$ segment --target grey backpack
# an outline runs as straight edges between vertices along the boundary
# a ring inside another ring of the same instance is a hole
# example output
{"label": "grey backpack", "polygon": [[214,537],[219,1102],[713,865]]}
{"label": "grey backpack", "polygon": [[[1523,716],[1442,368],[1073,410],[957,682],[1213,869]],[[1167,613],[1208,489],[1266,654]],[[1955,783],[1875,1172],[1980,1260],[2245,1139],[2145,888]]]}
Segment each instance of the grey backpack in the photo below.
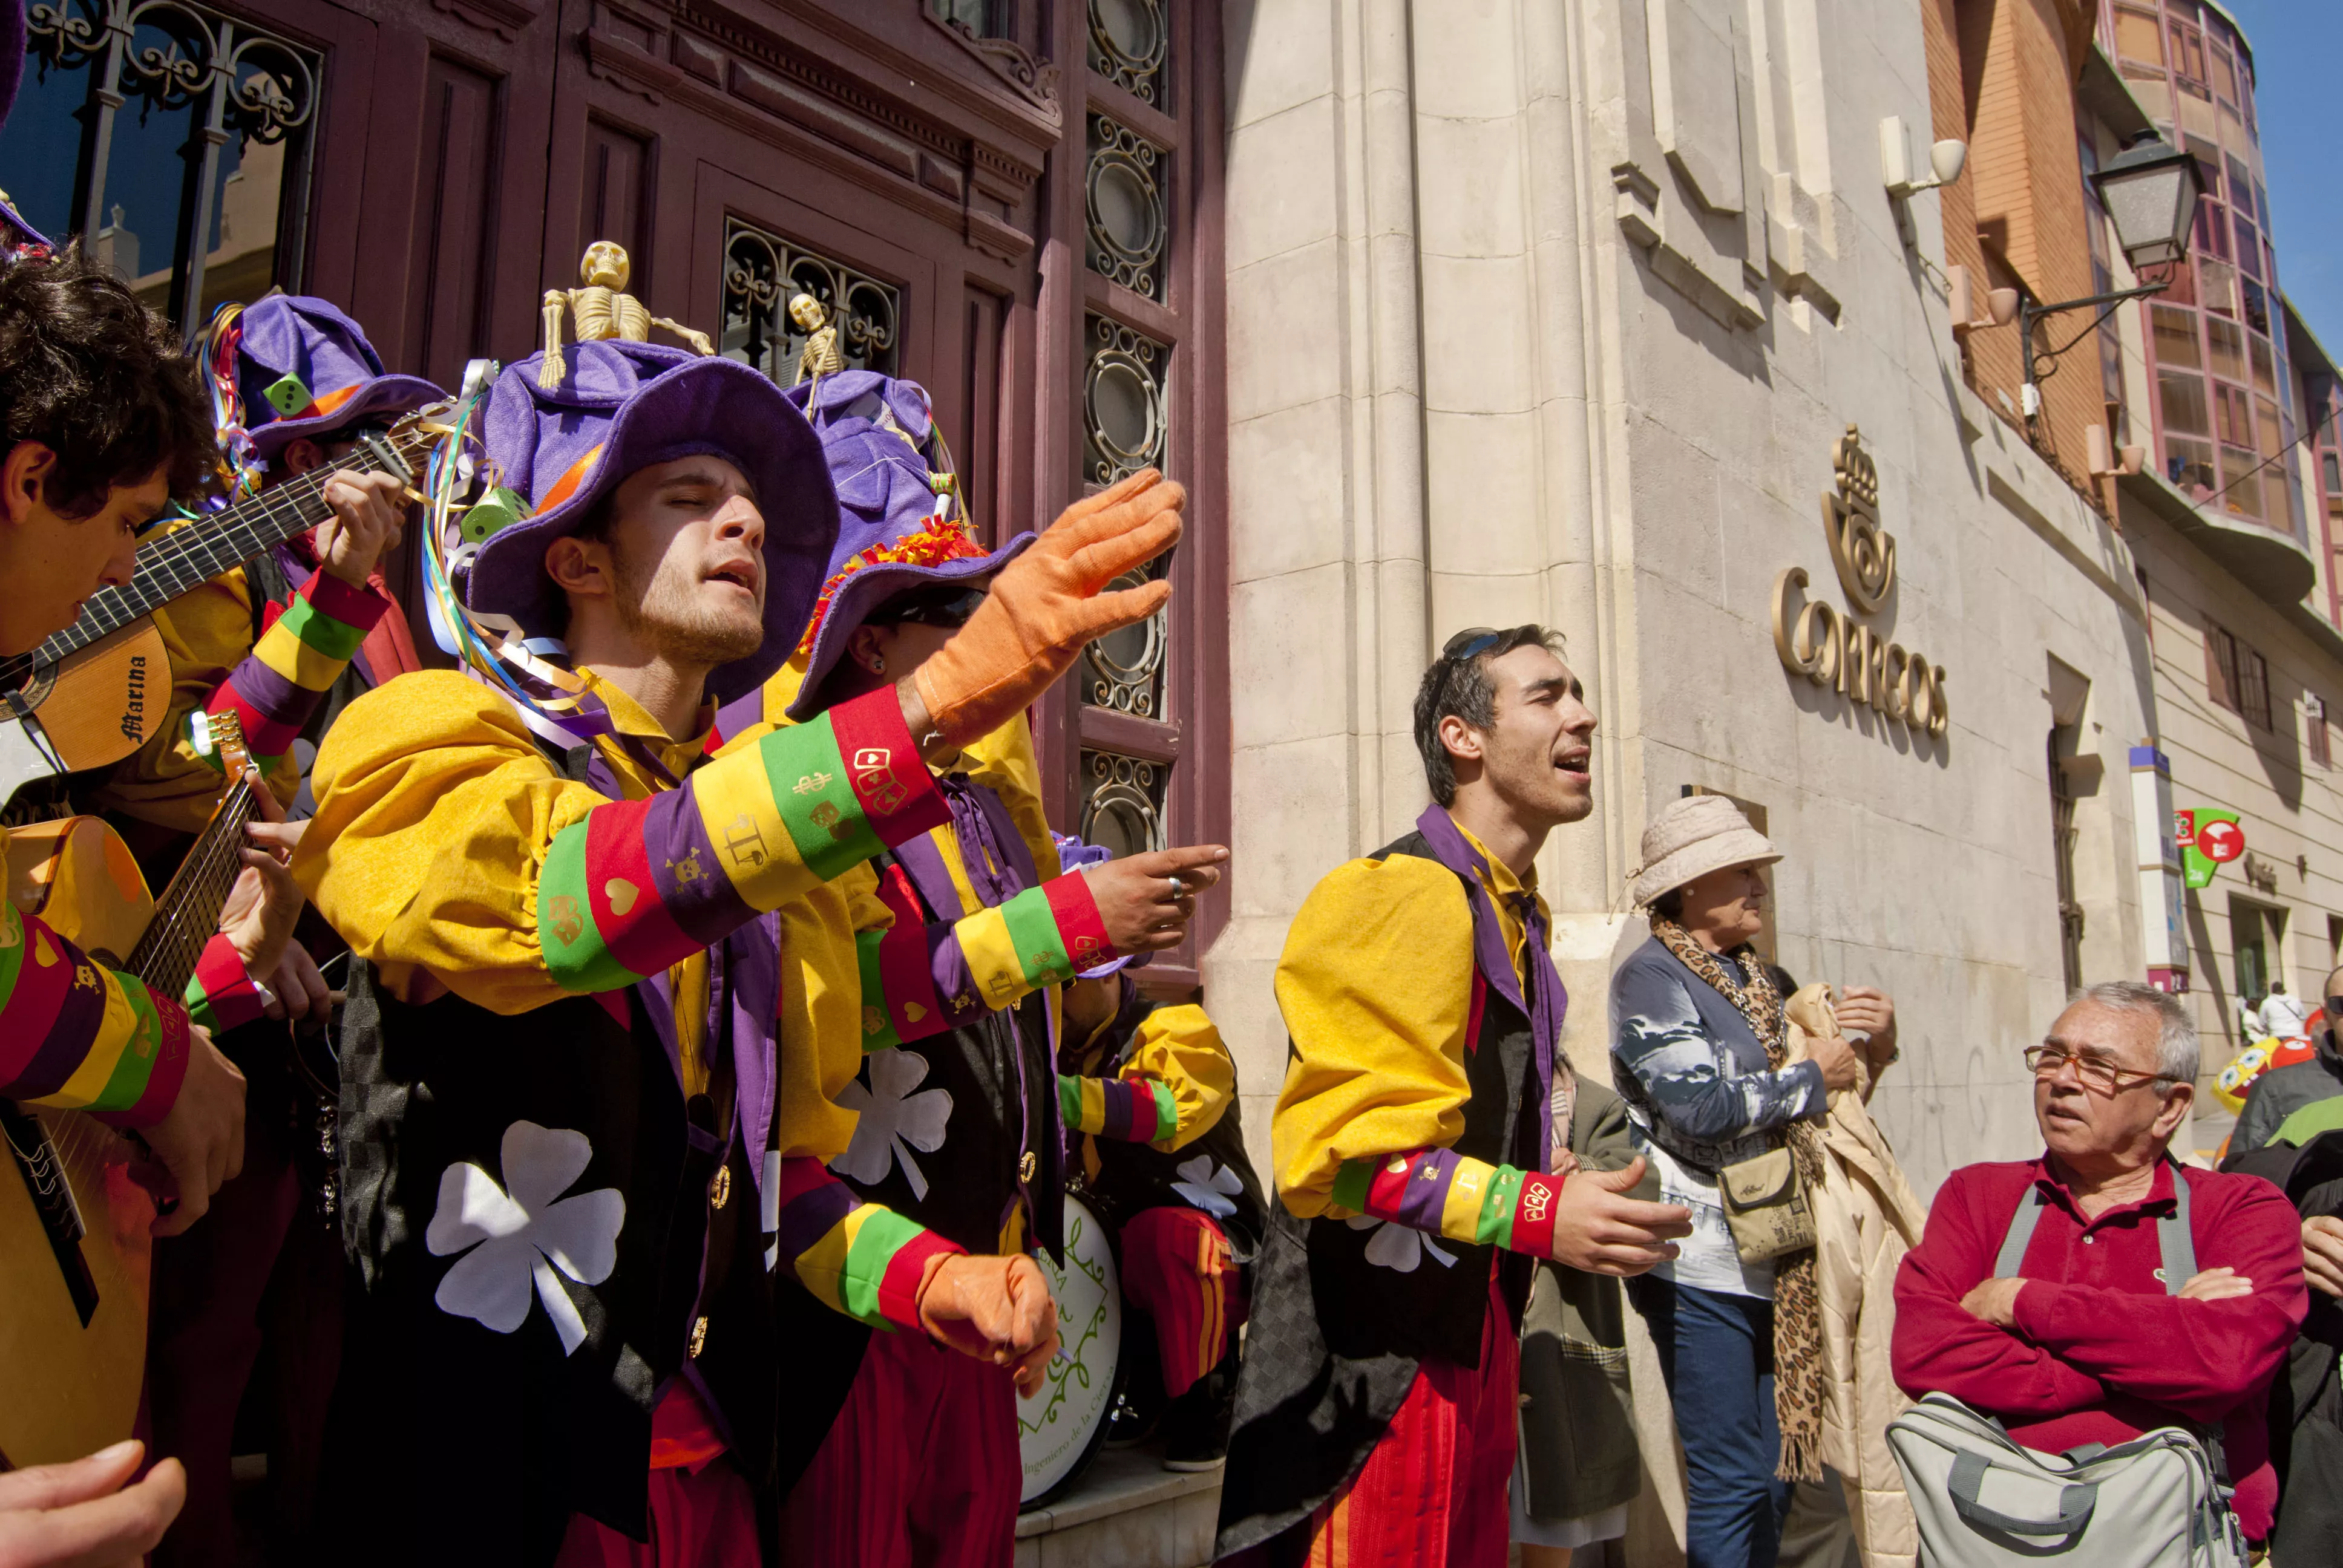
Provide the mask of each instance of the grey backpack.
{"label": "grey backpack", "polygon": [[[1946,1393],[1930,1393],[1890,1424],[1886,1432],[1916,1515],[1921,1568],[1996,1568],[2048,1562],[2080,1568],[2243,1568],[2248,1557],[2221,1477],[2217,1450],[2202,1432],[2176,1426],[2157,1429],[2115,1447],[2087,1444],[2056,1456],[2013,1442],[2001,1424]],[[2176,1168],[2177,1211],[2157,1223],[2166,1289],[2175,1294],[2197,1271],[2188,1220],[2188,1183]],[[2037,1185],[2021,1200],[1996,1262],[1995,1277],[2016,1277],[2039,1217],[2042,1197]]]}

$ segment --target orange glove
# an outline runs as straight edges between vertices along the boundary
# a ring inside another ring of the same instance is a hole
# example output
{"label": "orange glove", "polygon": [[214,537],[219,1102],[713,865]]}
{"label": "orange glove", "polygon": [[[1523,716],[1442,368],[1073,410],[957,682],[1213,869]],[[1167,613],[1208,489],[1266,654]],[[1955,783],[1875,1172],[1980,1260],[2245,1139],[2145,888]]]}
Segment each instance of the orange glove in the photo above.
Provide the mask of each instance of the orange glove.
{"label": "orange glove", "polygon": [[932,1339],[967,1355],[1011,1369],[1021,1394],[1033,1392],[1059,1346],[1056,1307],[1043,1275],[1031,1258],[1021,1254],[1008,1257],[954,1254],[933,1258],[920,1288],[917,1307],[920,1324]]}
{"label": "orange glove", "polygon": [[913,678],[934,727],[947,741],[964,745],[990,733],[1027,707],[1070,668],[1085,643],[1147,618],[1170,597],[1170,584],[1160,580],[1105,594],[1104,585],[1168,550],[1181,537],[1184,488],[1150,467],[1071,506],[996,578],[983,604],[945,646],[920,666]]}

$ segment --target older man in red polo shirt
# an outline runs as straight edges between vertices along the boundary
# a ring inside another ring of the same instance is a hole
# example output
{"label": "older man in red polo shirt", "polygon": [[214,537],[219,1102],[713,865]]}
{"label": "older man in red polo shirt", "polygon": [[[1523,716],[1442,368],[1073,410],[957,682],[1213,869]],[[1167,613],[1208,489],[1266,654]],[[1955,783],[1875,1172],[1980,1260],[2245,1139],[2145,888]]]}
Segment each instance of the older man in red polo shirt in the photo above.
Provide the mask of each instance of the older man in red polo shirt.
{"label": "older man in red polo shirt", "polygon": [[[2004,1422],[2013,1441],[2055,1453],[2088,1442],[2114,1445],[2161,1425],[2221,1426],[2235,1510],[2249,1541],[2268,1536],[2278,1496],[2264,1418],[2268,1386],[2307,1312],[2298,1217],[2278,1189],[2258,1178],[2178,1167],[2168,1156],[2169,1141],[2187,1118],[2200,1058],[2196,1030],[2176,1000],[2146,985],[2118,981],[2079,991],[2040,1045],[2026,1052],[2046,1153],[2028,1161],[1973,1164],[1952,1173],[1935,1200],[1922,1244],[1906,1258],[1896,1286],[1895,1377],[1908,1392],[1945,1392]],[[2177,1295],[2166,1293],[2156,1221],[2174,1211],[2177,1180],[2189,1181],[2189,1224],[2198,1271]],[[2038,1191],[2042,1210],[2016,1277],[1993,1278],[1996,1256],[2019,1205]]]}

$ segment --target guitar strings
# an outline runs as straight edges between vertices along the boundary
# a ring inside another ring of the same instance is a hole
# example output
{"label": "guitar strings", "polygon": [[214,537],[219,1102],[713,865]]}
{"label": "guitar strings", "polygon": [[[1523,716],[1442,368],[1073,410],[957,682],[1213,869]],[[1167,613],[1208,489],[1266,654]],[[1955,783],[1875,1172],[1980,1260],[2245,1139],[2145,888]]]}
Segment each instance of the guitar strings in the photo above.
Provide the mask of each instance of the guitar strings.
{"label": "guitar strings", "polygon": [[[251,819],[254,804],[250,781],[239,780],[165,893],[167,910],[159,912],[132,954],[131,969],[150,985],[176,993],[183,990],[216,928],[217,910],[242,869],[243,828]],[[198,903],[214,905],[206,930],[192,917]]]}
{"label": "guitar strings", "polygon": [[[159,604],[186,592],[326,518],[332,508],[323,501],[322,487],[335,471],[385,472],[372,449],[361,447],[350,454],[353,460],[256,494],[214,518],[212,527],[176,529],[141,549],[131,584],[94,594],[74,626],[52,637],[33,653],[0,661],[0,684],[18,684],[34,668],[53,663],[126,626]],[[388,443],[403,462],[422,455],[433,438],[417,428],[389,433]]]}

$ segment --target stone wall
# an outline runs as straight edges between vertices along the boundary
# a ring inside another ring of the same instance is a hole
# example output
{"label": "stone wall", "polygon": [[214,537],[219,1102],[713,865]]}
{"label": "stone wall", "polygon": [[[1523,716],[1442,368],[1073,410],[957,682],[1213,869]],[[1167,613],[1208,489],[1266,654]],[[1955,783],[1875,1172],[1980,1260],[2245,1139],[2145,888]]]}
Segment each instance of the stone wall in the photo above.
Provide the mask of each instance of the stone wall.
{"label": "stone wall", "polygon": [[[2087,977],[2135,976],[2141,950],[2127,748],[2153,727],[2145,625],[2130,551],[2092,505],[1969,387],[1946,312],[1939,196],[1912,198],[1908,248],[1881,182],[1878,121],[1897,114],[1924,138],[1935,113],[1920,8],[1845,0],[1226,0],[1235,910],[1206,961],[1206,1000],[1239,1060],[1248,1131],[1263,1174],[1285,1046],[1270,981],[1292,913],[1326,869],[1400,833],[1425,801],[1407,719],[1415,679],[1440,638],[1463,626],[1540,619],[1561,628],[1597,712],[1594,818],[1555,834],[1538,864],[1574,1004],[1564,1043],[1585,1072],[1607,1081],[1607,975],[1642,933],[1623,896],[1646,814],[1694,784],[1760,804],[1785,858],[1776,877],[1779,958],[1800,978],[1885,986],[1902,1006],[1904,1056],[1874,1104],[1924,1197],[1954,1165],[2037,1148],[2019,1055],[2063,1003],[2048,771],[2052,723],[2070,722]],[[1835,445],[1854,424],[1877,467],[1879,519],[1898,551],[1894,592],[1855,623],[1943,668],[1951,724],[1937,739],[1786,669],[1773,639],[1774,595],[1785,568],[1805,568],[1804,598],[1850,610],[1823,528]],[[1655,1365],[1638,1349],[1650,1486],[1632,1538],[1635,1562],[1668,1562],[1682,1508]]]}
{"label": "stone wall", "polygon": [[[1944,309],[1935,196],[1912,200],[1918,250],[1906,248],[1878,176],[1877,120],[1929,124],[1928,78],[1917,9],[1766,0],[1767,32],[1753,38],[1739,7],[1639,0],[1564,6],[1529,0],[1231,0],[1228,210],[1236,916],[1207,960],[1208,1000],[1240,1056],[1249,1126],[1263,1154],[1284,1046],[1268,982],[1291,913],[1325,869],[1401,832],[1425,800],[1407,723],[1414,680],[1439,638],[1463,625],[1541,618],[1563,628],[1598,712],[1596,818],[1556,835],[1540,865],[1573,994],[1573,1055],[1604,1076],[1605,976],[1639,932],[1620,906],[1645,813],[1692,783],[1762,804],[1786,858],[1778,877],[1780,956],[1799,977],[1887,985],[1905,1004],[1906,1062],[1882,1090],[1882,1113],[1925,1191],[1962,1159],[2022,1152],[2032,1140],[2016,1054],[2054,1015],[2061,994],[2046,757],[2056,687],[2109,782],[2082,791],[2077,869],[2091,976],[2131,973],[2138,949],[2125,749],[2148,729],[2144,623],[2127,549],[2085,500],[1966,387]],[[1777,573],[1804,566],[1809,596],[1845,608],[1820,519],[1834,443],[1853,422],[1878,466],[1881,521],[1899,551],[1895,597],[1862,623],[1943,668],[1953,724],[1941,743],[1789,673],[1774,655],[1769,618]],[[1656,117],[1654,74],[1675,94],[1731,99],[1735,116]]]}

